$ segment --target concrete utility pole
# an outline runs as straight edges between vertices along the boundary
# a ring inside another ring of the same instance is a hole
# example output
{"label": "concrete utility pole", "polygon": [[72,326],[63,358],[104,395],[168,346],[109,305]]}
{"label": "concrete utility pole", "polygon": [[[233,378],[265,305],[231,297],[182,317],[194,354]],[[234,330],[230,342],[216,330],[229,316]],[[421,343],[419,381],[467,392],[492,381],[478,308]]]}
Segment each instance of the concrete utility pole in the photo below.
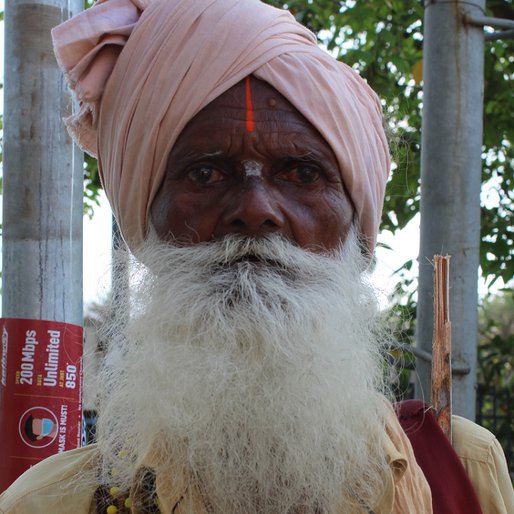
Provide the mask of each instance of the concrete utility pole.
{"label": "concrete utility pole", "polygon": [[72,101],[54,57],[50,32],[52,28],[83,9],[83,0],[5,0],[5,87],[3,209],[3,317],[51,320],[82,325],[82,258],[83,182],[82,153],[74,147],[62,123],[62,118],[71,114]]}
{"label": "concrete utility pole", "polygon": [[83,0],[7,0],[5,7],[5,87],[3,203],[3,288],[1,330],[0,424],[0,490],[5,489],[30,466],[50,455],[80,446],[82,436],[81,387],[82,379],[82,225],[83,211],[82,188],[83,180],[82,153],[75,148],[62,123],[62,118],[71,114],[72,101],[54,57],[50,30],[83,8]]}
{"label": "concrete utility pole", "polygon": [[[458,373],[453,376],[453,412],[471,419],[475,418],[475,400],[478,292],[477,285],[479,258],[480,224],[481,151],[482,139],[484,38],[483,28],[466,23],[466,16],[483,16],[486,0],[425,0],[423,76],[424,82],[421,161],[421,241],[420,245],[417,329],[417,347],[431,351],[433,328],[433,267],[431,263],[434,254],[451,255],[450,287],[450,315],[452,326],[453,363]],[[430,364],[419,361],[418,369],[420,381],[416,388],[416,397],[430,398]]]}

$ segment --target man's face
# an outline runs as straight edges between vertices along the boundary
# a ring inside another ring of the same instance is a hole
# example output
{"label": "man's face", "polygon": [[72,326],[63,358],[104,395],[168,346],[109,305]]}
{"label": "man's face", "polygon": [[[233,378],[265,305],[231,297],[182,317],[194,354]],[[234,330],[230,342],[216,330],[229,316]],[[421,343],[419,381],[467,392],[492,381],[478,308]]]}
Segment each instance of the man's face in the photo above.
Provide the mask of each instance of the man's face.
{"label": "man's face", "polygon": [[353,207],[343,185],[334,152],[317,131],[285,98],[269,85],[252,77],[241,82],[217,98],[195,116],[183,130],[170,155],[166,174],[151,208],[152,222],[160,238],[187,244],[205,242],[231,234],[259,237],[278,233],[301,247],[314,251],[332,250],[345,240],[353,219]]}

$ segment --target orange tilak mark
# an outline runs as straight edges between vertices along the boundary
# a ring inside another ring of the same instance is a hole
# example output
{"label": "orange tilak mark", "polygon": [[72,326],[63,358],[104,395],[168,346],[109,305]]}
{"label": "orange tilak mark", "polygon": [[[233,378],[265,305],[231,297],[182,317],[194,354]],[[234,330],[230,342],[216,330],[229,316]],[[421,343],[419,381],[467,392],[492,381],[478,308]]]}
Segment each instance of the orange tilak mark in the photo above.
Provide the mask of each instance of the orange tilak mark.
{"label": "orange tilak mark", "polygon": [[247,132],[253,132],[254,128],[254,115],[252,101],[250,83],[250,79],[249,75],[246,79],[246,128]]}

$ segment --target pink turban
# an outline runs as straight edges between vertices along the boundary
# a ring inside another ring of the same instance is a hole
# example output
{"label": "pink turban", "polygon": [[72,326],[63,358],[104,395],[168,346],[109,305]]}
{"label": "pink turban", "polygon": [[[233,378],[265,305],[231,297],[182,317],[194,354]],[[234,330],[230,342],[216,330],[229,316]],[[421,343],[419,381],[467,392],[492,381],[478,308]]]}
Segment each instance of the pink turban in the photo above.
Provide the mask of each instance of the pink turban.
{"label": "pink turban", "polygon": [[338,161],[343,181],[355,207],[358,225],[371,250],[376,239],[389,167],[389,152],[382,124],[381,105],[375,93],[349,66],[339,62],[317,46],[315,36],[295,20],[289,12],[276,9],[257,0],[100,0],[91,8],[52,30],[57,59],[81,104],[80,112],[65,120],[71,134],[85,151],[98,156],[101,179],[123,235],[130,248],[135,249],[144,241],[147,234],[150,208],[163,179],[169,153],[185,125],[207,104],[250,74],[270,84],[292,103],[317,129],[333,149]]}

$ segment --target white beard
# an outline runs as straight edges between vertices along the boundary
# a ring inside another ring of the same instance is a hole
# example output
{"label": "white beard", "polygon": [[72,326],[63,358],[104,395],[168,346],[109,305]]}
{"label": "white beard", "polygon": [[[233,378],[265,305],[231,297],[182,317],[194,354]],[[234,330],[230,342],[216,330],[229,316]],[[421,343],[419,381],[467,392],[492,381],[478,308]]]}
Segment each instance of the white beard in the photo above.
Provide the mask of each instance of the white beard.
{"label": "white beard", "polygon": [[224,514],[270,514],[355,512],[360,504],[372,506],[382,492],[383,475],[386,469],[383,441],[386,410],[384,399],[378,393],[382,388],[380,346],[376,332],[376,303],[372,289],[363,278],[364,261],[355,236],[350,235],[343,249],[329,256],[304,251],[279,238],[256,240],[232,236],[218,242],[182,247],[150,241],[140,253],[139,280],[132,297],[132,309],[123,338],[117,325],[111,326],[110,355],[100,380],[102,390],[98,433],[99,447],[108,469],[115,467],[122,472],[116,477],[117,485],[128,486],[150,451],[159,454],[158,474],[172,481],[185,476],[186,486],[200,488],[203,500],[213,512]]}

